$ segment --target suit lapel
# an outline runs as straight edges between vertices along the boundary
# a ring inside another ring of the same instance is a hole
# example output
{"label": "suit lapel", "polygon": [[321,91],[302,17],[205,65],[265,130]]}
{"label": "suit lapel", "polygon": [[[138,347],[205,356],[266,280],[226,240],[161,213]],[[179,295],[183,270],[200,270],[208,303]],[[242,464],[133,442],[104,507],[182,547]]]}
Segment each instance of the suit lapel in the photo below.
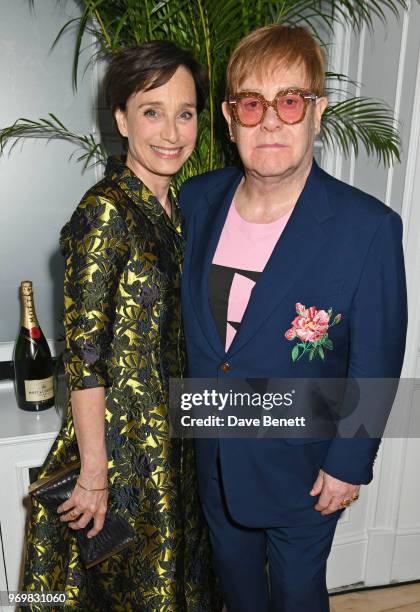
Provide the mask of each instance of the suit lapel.
{"label": "suit lapel", "polygon": [[324,221],[332,215],[324,185],[323,172],[314,162],[312,168],[304,187],[286,226],[253,290],[246,310],[238,331],[226,355],[231,356],[239,350],[253,337],[264,322],[285,296],[297,279],[310,272],[317,255],[327,240],[327,235],[322,225]]}
{"label": "suit lapel", "polygon": [[242,170],[236,169],[228,183],[211,190],[204,197],[206,201],[204,209],[197,206],[197,211],[192,222],[194,224],[192,249],[190,283],[191,297],[203,331],[214,351],[222,358],[225,353],[209,304],[208,285],[208,278],[211,265],[226,219],[233,197],[243,175]]}
{"label": "suit lapel", "polygon": [[203,331],[209,343],[220,359],[232,356],[250,340],[285,296],[299,276],[309,273],[317,254],[327,241],[327,234],[322,226],[324,221],[332,216],[324,184],[323,171],[313,162],[312,168],[304,187],[287,224],[251,294],[250,300],[238,331],[227,353],[222,343],[209,305],[208,278],[210,268],[233,197],[243,175],[239,169],[224,182],[204,195],[206,203],[196,207],[196,212],[193,217],[192,245],[190,283],[191,298]]}

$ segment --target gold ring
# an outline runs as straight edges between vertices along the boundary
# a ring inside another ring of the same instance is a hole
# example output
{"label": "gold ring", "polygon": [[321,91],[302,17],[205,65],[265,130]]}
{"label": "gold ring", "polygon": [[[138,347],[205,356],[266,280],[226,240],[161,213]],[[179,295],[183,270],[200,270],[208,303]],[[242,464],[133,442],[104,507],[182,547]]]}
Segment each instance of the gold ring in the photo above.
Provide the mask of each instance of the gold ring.
{"label": "gold ring", "polygon": [[342,508],[346,508],[347,507],[352,503],[352,500],[350,499],[345,499],[340,503],[340,507]]}
{"label": "gold ring", "polygon": [[69,518],[72,520],[74,520],[78,517],[78,513],[75,511],[71,511],[69,514]]}

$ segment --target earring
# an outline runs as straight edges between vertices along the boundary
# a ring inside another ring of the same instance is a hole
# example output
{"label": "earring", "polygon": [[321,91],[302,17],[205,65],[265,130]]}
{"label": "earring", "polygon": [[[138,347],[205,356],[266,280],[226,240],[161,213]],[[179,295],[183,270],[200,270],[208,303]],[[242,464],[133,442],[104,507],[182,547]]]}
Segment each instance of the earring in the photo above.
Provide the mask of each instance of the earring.
{"label": "earring", "polygon": [[231,142],[235,142],[235,138],[232,132],[229,133],[229,138]]}

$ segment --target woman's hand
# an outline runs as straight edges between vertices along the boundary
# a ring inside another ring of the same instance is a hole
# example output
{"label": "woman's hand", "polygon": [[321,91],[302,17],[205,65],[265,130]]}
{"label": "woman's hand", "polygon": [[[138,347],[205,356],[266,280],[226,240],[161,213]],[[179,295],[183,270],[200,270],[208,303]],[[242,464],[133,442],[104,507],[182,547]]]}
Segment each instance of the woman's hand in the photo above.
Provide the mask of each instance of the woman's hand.
{"label": "woman's hand", "polygon": [[68,523],[69,527],[76,530],[85,527],[93,517],[94,527],[88,531],[87,536],[92,537],[98,534],[103,526],[107,507],[108,493],[107,489],[98,491],[88,491],[84,489],[102,489],[107,486],[107,452],[105,442],[105,387],[88,388],[71,392],[71,405],[75,430],[81,463],[81,470],[79,478],[80,486],[76,485],[70,498],[60,505],[57,511],[62,514],[60,520]]}
{"label": "woman's hand", "polygon": [[[94,491],[88,491],[76,484],[71,497],[57,508],[57,512],[61,514],[60,521],[67,522],[69,527],[75,530],[85,527],[93,517],[94,524],[87,534],[89,538],[97,535],[103,527],[106,513],[108,496],[108,490]],[[79,480],[82,486],[88,489],[101,489],[107,486],[107,465],[106,460],[95,469],[81,469]]]}

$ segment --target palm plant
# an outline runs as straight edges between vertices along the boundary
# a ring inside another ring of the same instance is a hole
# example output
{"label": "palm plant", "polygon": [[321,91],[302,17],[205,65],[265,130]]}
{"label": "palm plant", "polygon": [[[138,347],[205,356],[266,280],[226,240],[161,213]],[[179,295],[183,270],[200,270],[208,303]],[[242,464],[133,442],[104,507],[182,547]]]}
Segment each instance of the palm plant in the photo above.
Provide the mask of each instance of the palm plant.
{"label": "palm plant", "polygon": [[[210,86],[209,102],[200,119],[200,135],[196,151],[182,171],[181,181],[186,176],[222,166],[233,159],[234,151],[226,137],[224,123],[219,111],[224,95],[224,74],[229,55],[240,38],[259,26],[274,22],[307,27],[322,44],[326,46],[336,24],[347,22],[358,32],[364,25],[372,29],[374,16],[384,21],[388,10],[397,15],[408,8],[406,0],[284,0],[280,1],[266,0],[79,0],[81,10],[80,17],[68,21],[58,34],[55,43],[67,28],[76,25],[77,33],[73,65],[73,84],[77,87],[80,55],[85,33],[93,34],[95,44],[91,50],[91,61],[98,61],[126,46],[153,39],[172,39],[191,51],[207,68]],[[400,141],[397,125],[389,108],[383,102],[362,97],[349,96],[346,92],[347,84],[355,85],[345,75],[327,72],[327,90],[335,98],[324,114],[320,138],[326,147],[338,148],[346,155],[358,151],[361,143],[369,155],[374,155],[386,165],[400,159]],[[76,144],[81,151],[78,159],[87,165],[105,161],[106,149],[91,135],[81,135],[73,132],[51,113],[48,118],[36,120],[20,118],[13,125],[0,129],[0,153],[9,145],[13,147],[20,138],[34,137],[67,139]]]}

